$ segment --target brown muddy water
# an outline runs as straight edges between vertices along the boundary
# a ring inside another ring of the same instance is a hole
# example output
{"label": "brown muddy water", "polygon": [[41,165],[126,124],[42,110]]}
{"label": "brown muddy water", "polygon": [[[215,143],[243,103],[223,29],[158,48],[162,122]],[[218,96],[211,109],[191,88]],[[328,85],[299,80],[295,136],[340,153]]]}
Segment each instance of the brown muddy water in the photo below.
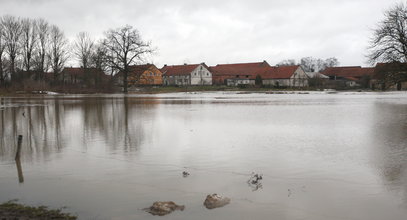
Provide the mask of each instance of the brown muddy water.
{"label": "brown muddy water", "polygon": [[[80,219],[287,219],[407,220],[407,92],[394,93],[282,94],[190,93],[151,95],[113,95],[6,97],[0,99],[0,202],[16,199],[28,205],[47,205],[53,208],[68,207],[64,210],[79,215]],[[143,210],[156,201],[173,201],[186,206],[184,211],[176,211],[164,217],[153,216]],[[216,193],[231,198],[231,203],[224,207],[208,211],[203,205],[206,195]],[[18,134],[24,135],[20,165],[14,161]],[[263,174],[263,178],[258,186],[247,184],[252,172]],[[182,171],[190,172],[189,176],[183,177]],[[18,164],[22,172],[17,172]]]}

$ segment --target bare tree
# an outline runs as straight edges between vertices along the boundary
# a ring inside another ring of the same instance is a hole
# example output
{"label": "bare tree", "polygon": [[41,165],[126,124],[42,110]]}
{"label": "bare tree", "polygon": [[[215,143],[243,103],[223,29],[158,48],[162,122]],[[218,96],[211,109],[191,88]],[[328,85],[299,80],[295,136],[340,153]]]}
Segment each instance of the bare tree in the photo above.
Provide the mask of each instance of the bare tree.
{"label": "bare tree", "polygon": [[337,58],[333,57],[329,58],[325,60],[324,69],[320,69],[319,71],[323,71],[325,69],[329,67],[335,67],[339,65],[339,62]]}
{"label": "bare tree", "polygon": [[107,55],[106,57],[107,52],[106,47],[103,46],[102,43],[97,43],[99,44],[95,44],[94,48],[90,61],[90,66],[101,70],[105,72],[108,71],[109,66],[106,60]]}
{"label": "bare tree", "polygon": [[74,53],[79,61],[82,67],[86,69],[87,68],[88,68],[91,61],[94,50],[95,44],[93,39],[91,39],[91,38],[87,32],[80,32],[77,36],[76,40],[74,43]]}
{"label": "bare tree", "polygon": [[23,58],[23,62],[25,70],[25,71],[29,72],[31,70],[33,57],[34,56],[35,48],[37,40],[37,25],[35,20],[25,18],[21,20],[21,27],[22,31],[21,42]]}
{"label": "bare tree", "polygon": [[295,60],[293,59],[286,59],[288,60],[284,60],[278,63],[277,66],[292,66],[297,65]]}
{"label": "bare tree", "polygon": [[128,80],[129,66],[134,64],[143,60],[144,56],[151,54],[153,50],[150,42],[146,42],[142,40],[140,35],[138,31],[131,26],[127,25],[127,26],[115,29],[111,29],[105,32],[105,38],[102,44],[106,49],[106,59],[110,66],[124,74],[123,75],[124,93],[128,93]]}
{"label": "bare tree", "polygon": [[304,71],[309,72],[314,72],[316,71],[315,60],[313,57],[303,57],[305,58],[301,58],[300,63],[300,64],[304,70]]}
{"label": "bare tree", "polygon": [[378,25],[373,31],[373,36],[371,39],[369,49],[369,54],[368,56],[369,62],[373,64],[377,62],[400,62],[404,63],[407,62],[407,5],[403,3],[399,3],[394,6],[388,10],[384,12],[385,18]]}
{"label": "bare tree", "polygon": [[[67,61],[68,57],[68,52],[67,48],[68,42],[64,35],[64,34],[57,26],[53,25],[50,29],[50,50],[48,54],[48,58],[50,63],[51,68],[54,74],[54,81],[58,81],[58,76],[62,71],[66,61]],[[62,80],[64,80],[64,77],[62,77]]]}
{"label": "bare tree", "polygon": [[306,57],[305,57],[300,60],[300,64],[302,67],[306,72],[320,72],[324,70],[328,67],[333,67],[338,65],[339,63],[336,57],[329,58],[324,60],[320,58]]}
{"label": "bare tree", "polygon": [[385,17],[383,21],[380,22],[374,32],[370,43],[368,59],[370,63],[384,62],[387,63],[376,68],[374,77],[382,84],[382,90],[397,83],[397,88],[401,90],[401,82],[407,81],[407,70],[406,66],[407,60],[407,5],[403,3],[398,3],[384,13]]}
{"label": "bare tree", "polygon": [[5,42],[6,52],[7,53],[11,63],[10,66],[10,72],[12,76],[14,76],[16,72],[16,60],[19,53],[21,49],[20,43],[20,39],[22,32],[21,23],[19,18],[16,18],[12,16],[7,15],[2,17],[1,21],[3,28],[3,38]]}
{"label": "bare tree", "polygon": [[41,75],[37,75],[37,79],[42,79],[45,72],[49,71],[48,70],[47,54],[48,52],[50,40],[50,26],[47,21],[43,19],[39,19],[38,21],[37,19],[37,37],[38,39],[36,53],[34,59],[35,64],[35,68],[38,73]]}
{"label": "bare tree", "polygon": [[0,23],[0,85],[4,85],[6,76],[5,73],[4,67],[5,63],[4,61],[5,57],[5,52],[6,46],[5,48],[5,43],[3,35],[3,26],[1,22]]}

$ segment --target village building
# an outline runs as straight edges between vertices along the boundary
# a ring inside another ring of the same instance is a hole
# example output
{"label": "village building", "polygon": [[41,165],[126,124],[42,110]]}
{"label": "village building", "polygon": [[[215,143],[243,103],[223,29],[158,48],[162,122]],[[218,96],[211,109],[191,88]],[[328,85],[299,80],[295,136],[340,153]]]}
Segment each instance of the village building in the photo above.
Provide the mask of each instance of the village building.
{"label": "village building", "polygon": [[[145,64],[143,65],[137,65],[129,66],[129,71],[127,77],[127,81],[128,87],[137,86],[147,86],[162,85],[163,83],[162,72],[153,64]],[[124,81],[124,75],[121,71],[115,76],[116,80],[116,84],[123,85]]]}
{"label": "village building", "polygon": [[170,66],[165,64],[161,71],[163,74],[163,84],[168,86],[169,85],[185,86],[192,85],[212,85],[212,73],[208,70],[208,66],[204,63],[199,64],[195,64],[173,65]]}
{"label": "village building", "polygon": [[372,89],[379,89],[384,90],[388,89],[393,90],[407,90],[407,63],[400,63],[394,62],[396,63],[377,63],[374,72],[372,79],[370,84]]}
{"label": "village building", "polygon": [[210,71],[213,73],[213,83],[217,85],[226,85],[230,86],[245,85],[255,85],[256,72],[260,70],[265,67],[270,67],[270,65],[265,61],[262,62],[248,63],[226,64],[219,64],[215,66],[210,67]]}
{"label": "village building", "polygon": [[295,65],[291,66],[278,66],[266,67],[254,73],[262,78],[262,84],[266,86],[283,87],[309,87],[309,78],[303,68],[299,65]]}
{"label": "village building", "polygon": [[342,82],[345,86],[350,87],[369,87],[371,78],[373,77],[374,71],[375,68],[371,67],[351,66],[347,66],[349,67],[329,67],[327,68],[323,71],[321,73],[327,76],[332,80]]}
{"label": "village building", "polygon": [[108,76],[101,70],[96,68],[91,68],[71,67],[65,67],[61,73],[59,75],[59,80],[63,82],[64,84],[81,85],[85,86],[86,85],[96,85],[107,81],[108,80]]}

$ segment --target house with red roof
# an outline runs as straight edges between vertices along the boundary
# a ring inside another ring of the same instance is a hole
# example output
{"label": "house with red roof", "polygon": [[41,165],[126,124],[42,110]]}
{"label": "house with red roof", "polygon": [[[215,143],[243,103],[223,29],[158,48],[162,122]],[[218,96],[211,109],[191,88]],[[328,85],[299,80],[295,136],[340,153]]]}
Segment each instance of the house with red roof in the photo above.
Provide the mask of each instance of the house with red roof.
{"label": "house with red roof", "polygon": [[370,80],[373,76],[375,68],[371,67],[351,66],[348,66],[344,67],[329,67],[327,68],[323,71],[321,73],[327,76],[332,80],[338,81],[342,81],[344,82],[346,86],[353,87],[359,86],[362,84],[369,84],[369,82],[362,82],[365,81],[370,81]]}
{"label": "house with red roof", "polygon": [[106,82],[108,80],[108,76],[101,70],[96,68],[92,68],[70,67],[65,67],[61,73],[60,74],[60,80],[61,80],[66,84],[80,84],[95,85],[102,82]]}
{"label": "house with red roof", "polygon": [[371,82],[371,89],[379,88],[383,90],[387,89],[396,90],[407,90],[407,63],[392,62],[394,63],[377,63],[374,72]]}
{"label": "house with red roof", "polygon": [[[161,85],[163,84],[162,73],[154,64],[144,64],[142,65],[135,65],[129,66],[129,70],[127,78],[127,82],[129,87],[132,86],[146,86]],[[124,74],[121,72],[115,75],[116,81],[119,85],[123,85]]]}
{"label": "house with red roof", "polygon": [[259,75],[262,79],[263,85],[267,86],[284,87],[309,87],[309,81],[308,83],[309,78],[303,68],[299,65],[294,65],[292,66],[277,66],[265,67],[255,73],[255,75]]}
{"label": "house with red roof", "polygon": [[195,85],[212,85],[212,74],[209,70],[207,65],[204,63],[199,64],[195,64],[173,65],[166,65],[160,70],[163,74],[163,85],[176,85],[180,86]]}
{"label": "house with red roof", "polygon": [[248,63],[226,64],[220,64],[213,66],[209,68],[213,75],[213,83],[219,85],[226,85],[235,86],[241,84],[255,85],[256,72],[265,67],[270,67],[270,65],[265,61],[262,62]]}

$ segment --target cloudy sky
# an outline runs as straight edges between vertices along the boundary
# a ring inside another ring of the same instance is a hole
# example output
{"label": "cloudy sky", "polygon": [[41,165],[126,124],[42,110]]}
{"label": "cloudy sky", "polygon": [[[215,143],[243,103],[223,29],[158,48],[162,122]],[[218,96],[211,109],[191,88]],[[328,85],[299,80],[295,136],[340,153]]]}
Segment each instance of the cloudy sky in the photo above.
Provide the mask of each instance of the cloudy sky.
{"label": "cloudy sky", "polygon": [[208,0],[204,1],[186,0],[0,0],[0,15],[10,14],[16,16],[36,18],[42,17],[63,29],[68,38],[73,39],[78,32],[86,31],[96,38],[102,37],[105,30],[130,24],[141,32],[144,39],[152,42],[157,51],[150,61],[159,66],[166,64],[196,63],[205,62],[209,65],[220,63],[253,62],[266,60],[273,65],[285,59],[298,59],[302,57],[311,56],[319,58],[337,57],[342,65],[359,65],[366,66],[366,48],[373,29],[383,17],[383,11],[401,0]]}

